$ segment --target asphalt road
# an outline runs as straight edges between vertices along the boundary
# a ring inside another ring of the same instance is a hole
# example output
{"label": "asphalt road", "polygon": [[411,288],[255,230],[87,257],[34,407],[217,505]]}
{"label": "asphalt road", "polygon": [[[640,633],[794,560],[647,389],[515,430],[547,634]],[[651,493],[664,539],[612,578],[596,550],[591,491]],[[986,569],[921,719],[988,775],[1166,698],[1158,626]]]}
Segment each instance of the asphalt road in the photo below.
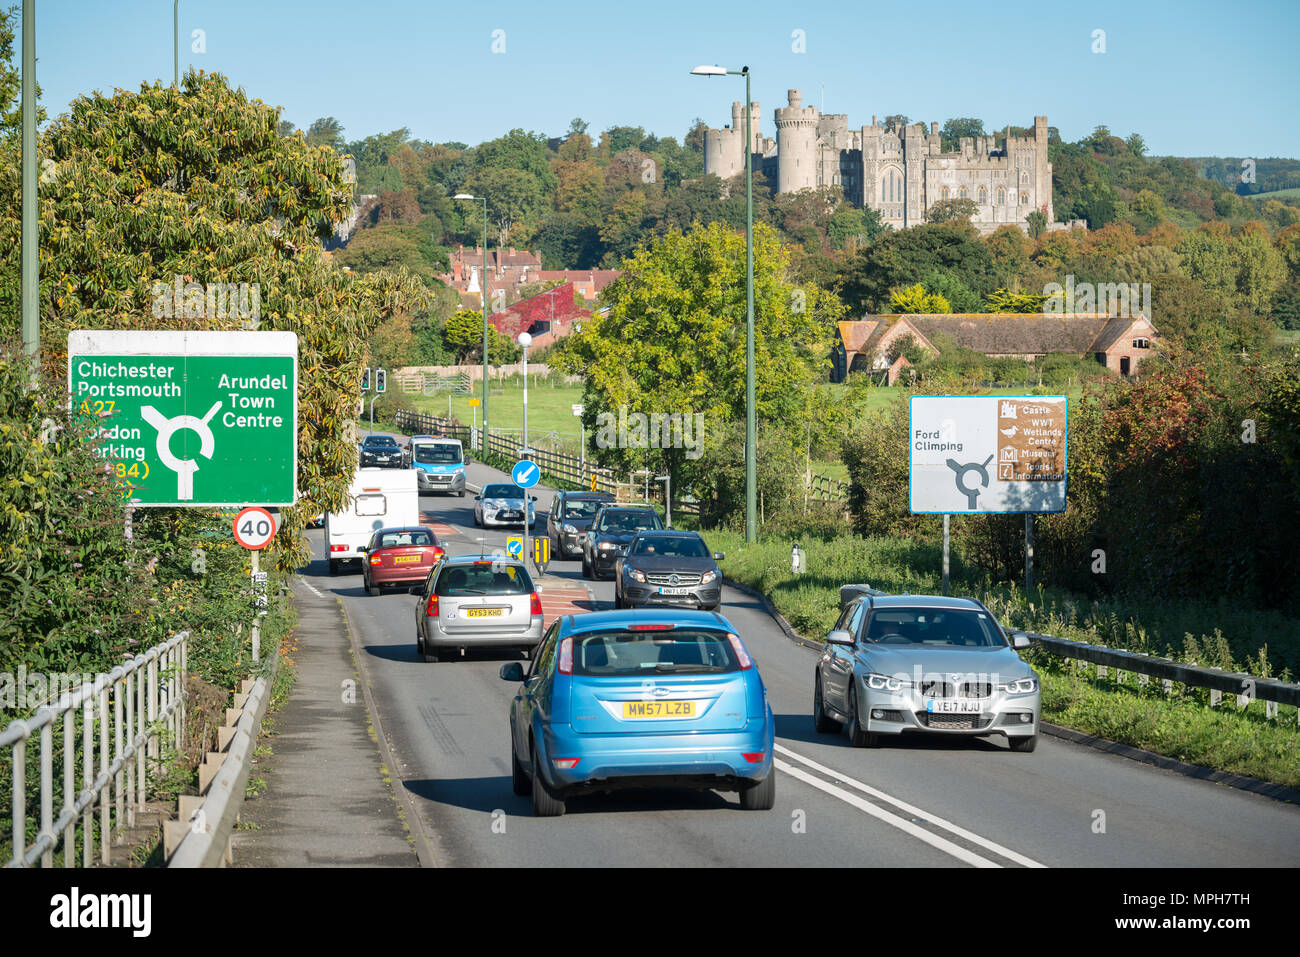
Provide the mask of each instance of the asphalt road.
{"label": "asphalt road", "polygon": [[[739,629],[765,680],[777,723],[777,807],[767,812],[743,812],[734,794],[668,789],[572,799],[561,819],[534,819],[528,799],[512,795],[506,711],[517,687],[496,675],[501,662],[520,658],[512,653],[473,653],[461,660],[426,665],[415,653],[413,596],[394,593],[371,599],[361,590],[359,570],[329,577],[318,531],[313,533],[316,559],[304,577],[330,601],[338,593],[358,636],[360,672],[370,687],[394,760],[393,774],[413,804],[416,838],[428,843],[426,858],[443,865],[781,866],[1294,866],[1300,862],[1300,808],[1161,770],[1044,735],[1033,754],[1014,754],[998,741],[906,739],[872,750],[853,750],[846,737],[815,734],[810,715],[815,652],[792,644],[754,599],[725,588],[723,613]],[[507,531],[483,531],[473,526],[472,492],[463,497],[423,496],[425,521],[448,524],[457,532],[443,539],[452,555],[504,544]],[[550,587],[591,585],[595,599],[612,604],[613,582],[584,583],[578,561],[555,561],[543,582]],[[505,476],[475,462],[468,467],[471,487]],[[552,492],[538,487],[538,510],[543,522]]]}

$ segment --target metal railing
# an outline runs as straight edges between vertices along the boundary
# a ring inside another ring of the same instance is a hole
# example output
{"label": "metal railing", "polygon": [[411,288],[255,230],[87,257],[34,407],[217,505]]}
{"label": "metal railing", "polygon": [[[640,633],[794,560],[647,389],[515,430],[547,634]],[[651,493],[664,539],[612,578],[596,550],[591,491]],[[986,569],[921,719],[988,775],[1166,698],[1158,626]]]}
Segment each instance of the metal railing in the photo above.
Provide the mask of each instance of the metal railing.
{"label": "metal railing", "polygon": [[848,498],[849,484],[830,477],[814,474],[808,488],[810,497],[817,500],[831,502],[845,502]]}
{"label": "metal railing", "polygon": [[[75,866],[75,834],[80,820],[82,867],[91,867],[95,834],[95,804],[99,809],[98,830],[101,863],[108,865],[110,840],[115,829],[134,826],[136,814],[146,803],[151,763],[156,766],[160,755],[160,734],[165,730],[173,742],[184,741],[189,632],[182,632],[112,670],[61,694],[56,703],[43,705],[30,718],[13,720],[0,735],[0,747],[11,748],[12,786],[12,855],[7,867],[54,866],[54,850],[62,843],[64,867]],[[28,844],[27,742],[39,733],[39,827],[34,841]],[[55,728],[62,721],[62,810],[55,818]],[[77,711],[81,712],[81,734],[75,728]],[[80,787],[75,771],[80,756]]]}

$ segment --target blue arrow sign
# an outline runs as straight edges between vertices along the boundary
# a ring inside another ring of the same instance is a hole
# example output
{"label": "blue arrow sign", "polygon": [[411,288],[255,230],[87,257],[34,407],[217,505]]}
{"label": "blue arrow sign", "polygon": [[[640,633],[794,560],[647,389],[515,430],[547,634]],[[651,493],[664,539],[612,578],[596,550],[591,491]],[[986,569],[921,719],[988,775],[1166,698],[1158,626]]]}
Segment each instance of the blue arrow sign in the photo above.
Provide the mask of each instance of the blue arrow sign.
{"label": "blue arrow sign", "polygon": [[522,557],[523,551],[523,541],[521,536],[508,536],[506,543],[506,550],[509,555],[514,558],[518,558]]}
{"label": "blue arrow sign", "polygon": [[536,485],[540,478],[540,468],[536,463],[528,459],[521,459],[514,466],[512,470],[512,481],[522,488],[527,489]]}

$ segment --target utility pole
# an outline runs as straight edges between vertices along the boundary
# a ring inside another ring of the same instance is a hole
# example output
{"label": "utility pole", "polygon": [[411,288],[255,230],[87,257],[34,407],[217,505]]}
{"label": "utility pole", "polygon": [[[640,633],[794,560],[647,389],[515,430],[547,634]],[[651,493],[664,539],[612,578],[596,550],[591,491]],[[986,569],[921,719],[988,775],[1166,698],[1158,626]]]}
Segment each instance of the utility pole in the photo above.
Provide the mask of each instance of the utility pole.
{"label": "utility pole", "polygon": [[30,387],[34,390],[37,386],[40,368],[39,263],[37,221],[35,46],[34,0],[23,0],[23,43],[21,83],[22,123],[21,290],[22,336],[25,352],[31,364]]}

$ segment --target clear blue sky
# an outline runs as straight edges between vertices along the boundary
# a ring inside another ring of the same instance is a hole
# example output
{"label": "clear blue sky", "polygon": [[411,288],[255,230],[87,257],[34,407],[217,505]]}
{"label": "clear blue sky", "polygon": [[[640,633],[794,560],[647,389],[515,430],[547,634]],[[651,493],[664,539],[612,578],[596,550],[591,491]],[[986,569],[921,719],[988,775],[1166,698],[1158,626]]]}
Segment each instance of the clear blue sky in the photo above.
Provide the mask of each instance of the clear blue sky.
{"label": "clear blue sky", "polygon": [[[696,115],[715,127],[730,122],[730,101],[744,98],[743,79],[689,77],[699,62],[751,68],[765,135],[773,135],[772,111],[792,88],[802,88],[806,105],[824,103],[828,112],[847,113],[851,127],[869,124],[873,114],[905,113],[915,122],[977,115],[992,130],[1043,114],[1071,141],[1104,123],[1120,136],[1140,131],[1153,154],[1299,157],[1300,3],[1295,0],[1047,3],[1037,0],[973,3],[812,4],[659,2],[499,2],[446,4],[423,0],[180,0],[181,64],[221,73],[304,129],[316,117],[334,115],[349,140],[405,126],[421,139],[477,143],[517,127],[559,136],[578,115],[596,132],[613,125],[631,125],[680,140]],[[172,3],[167,0],[36,0],[38,78],[50,116],[59,115],[76,96],[92,90],[136,89],[142,81],[170,81],[172,70]],[[191,32],[205,30],[206,53],[191,52]],[[1093,30],[1105,30],[1106,53],[1093,53]],[[504,31],[504,53],[492,52],[495,30]],[[805,52],[794,52],[796,30],[803,31]]]}

